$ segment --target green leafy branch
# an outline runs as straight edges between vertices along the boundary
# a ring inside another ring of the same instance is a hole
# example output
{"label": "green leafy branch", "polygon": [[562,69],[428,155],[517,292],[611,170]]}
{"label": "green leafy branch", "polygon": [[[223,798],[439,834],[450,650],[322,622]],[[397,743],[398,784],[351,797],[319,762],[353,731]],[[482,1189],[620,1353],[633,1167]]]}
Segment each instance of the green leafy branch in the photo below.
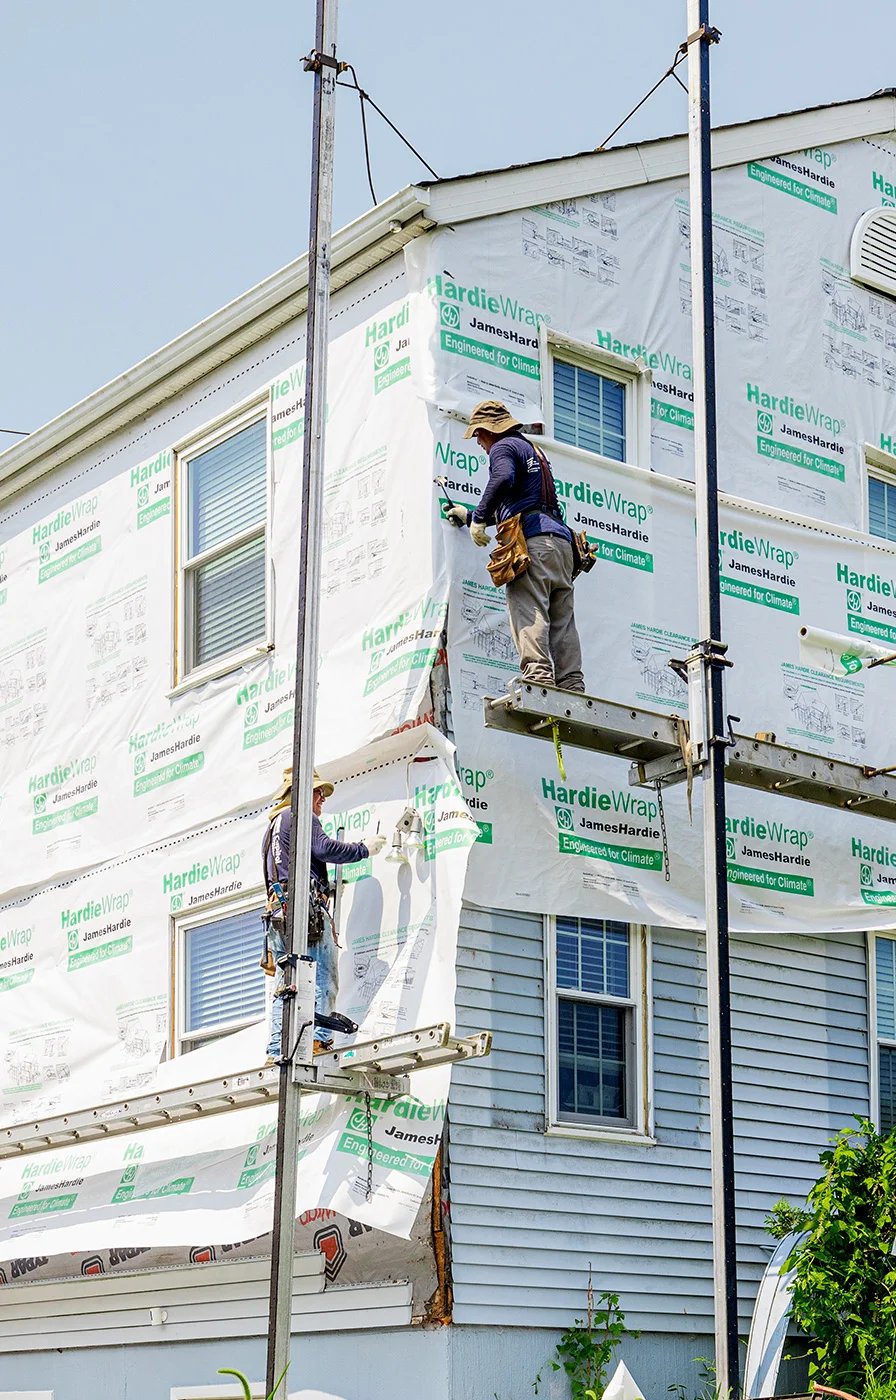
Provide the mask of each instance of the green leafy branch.
{"label": "green leafy branch", "polygon": [[[603,1291],[595,1301],[590,1270],[589,1272],[586,1314],[584,1318],[576,1318],[573,1326],[563,1333],[556,1346],[557,1359],[547,1363],[554,1372],[563,1370],[569,1379],[572,1400],[598,1400],[606,1386],[607,1374],[614,1350],[625,1336],[638,1336],[626,1328],[624,1314],[620,1308],[618,1294]],[[537,1396],[542,1381],[540,1371],[532,1385]]]}
{"label": "green leafy branch", "polygon": [[[225,1375],[230,1375],[238,1379],[243,1389],[244,1395],[244,1400],[252,1400],[250,1382],[240,1371],[229,1368],[219,1368],[218,1374]],[[277,1394],[289,1368],[288,1362],[266,1400],[275,1400]]]}

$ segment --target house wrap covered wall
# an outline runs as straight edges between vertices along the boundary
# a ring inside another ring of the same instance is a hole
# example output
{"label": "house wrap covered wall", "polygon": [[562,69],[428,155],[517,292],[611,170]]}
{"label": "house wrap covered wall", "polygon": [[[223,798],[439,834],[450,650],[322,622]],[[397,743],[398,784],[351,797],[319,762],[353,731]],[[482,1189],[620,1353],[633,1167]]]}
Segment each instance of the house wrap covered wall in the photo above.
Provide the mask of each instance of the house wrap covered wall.
{"label": "house wrap covered wall", "polygon": [[[474,185],[455,192],[466,216],[409,246],[347,289],[335,304],[324,616],[341,617],[346,582],[362,605],[341,630],[327,629],[321,730],[324,753],[414,720],[432,708],[422,684],[437,655],[444,603],[448,602],[448,656],[461,789],[482,829],[471,858],[460,957],[462,1029],[495,1031],[494,1060],[456,1075],[449,1113],[455,1330],[438,1356],[444,1394],[457,1393],[469,1367],[524,1394],[555,1333],[582,1309],[589,1266],[645,1334],[641,1355],[676,1380],[693,1342],[711,1331],[707,1154],[695,839],[681,792],[667,796],[671,851],[663,852],[654,809],[620,811],[624,774],[570,753],[564,797],[549,752],[510,754],[481,728],[479,700],[515,670],[500,609],[468,541],[440,524],[429,478],[446,471],[454,497],[474,502],[486,471],[454,420],[481,397],[503,396],[524,421],[541,424],[570,510],[598,541],[601,565],[578,589],[590,689],[668,711],[680,706],[665,666],[693,634],[687,523],[690,500],[688,242],[679,170],[648,189],[598,188],[611,161],[592,157],[518,175],[528,206],[500,212],[504,177],[483,178],[477,219],[468,217]],[[723,480],[728,502],[726,630],[742,667],[731,680],[741,714],[808,747],[858,760],[881,752],[890,676],[837,678],[800,653],[799,620],[838,635],[885,640],[888,547],[865,536],[870,502],[866,459],[892,447],[891,300],[848,280],[850,229],[896,177],[889,99],[804,117],[792,152],[782,131],[746,128],[736,138],[753,151],[717,176],[717,273]],[[170,398],[150,418],[99,441],[8,500],[6,608],[32,568],[72,603],[82,579],[84,611],[117,592],[122,553],[83,550],[95,531],[43,560],[34,532],[101,489],[135,495],[129,543],[153,531],[148,643],[165,681],[121,689],[108,626],[102,658],[68,690],[82,703],[100,791],[97,812],[37,830],[29,762],[60,712],[42,717],[25,685],[6,700],[13,798],[7,912],[40,943],[39,920],[21,920],[38,839],[41,882],[56,889],[118,855],[116,836],[135,829],[118,782],[126,739],[190,710],[209,731],[209,763],[171,782],[171,804],[144,793],[139,868],[150,873],[162,843],[252,826],[288,751],[290,602],[295,487],[276,459],[296,450],[302,389],[289,370],[301,356],[299,321],[291,320],[184,388],[172,367]],[[801,1195],[828,1135],[877,1094],[865,933],[889,923],[887,833],[876,823],[826,824],[779,800],[772,818],[744,802],[732,835],[732,918],[744,930],[735,947],[740,1238],[745,1284],[759,1277],[762,1214],[779,1194]],[[268,433],[271,656],[241,657],[239,671],[190,664],[173,599],[177,453],[257,394]],[[188,1031],[171,996],[173,895],[149,876],[140,898],[141,994],[155,998],[144,1033],[129,1046],[111,1015],[103,1039],[70,1055],[70,1076],[139,1074]],[[568,1113],[560,1066],[561,1008],[591,999],[623,1016],[623,1113]],[[554,362],[621,384],[626,442],[601,440],[602,453],[570,440]],[[625,989],[590,991],[557,966],[589,921],[608,922],[629,974]],[[62,695],[60,667],[83,649],[76,633],[45,650],[18,624],[10,648],[51,698]],[[42,1040],[35,1093],[52,1102],[68,1051],[47,1052]],[[214,913],[230,907],[219,878],[196,879],[187,896]],[[60,925],[41,953],[66,1012]],[[380,1395],[378,1372],[345,1378],[346,1395]],[[5,1030],[7,1063],[20,1065],[26,1018]],[[369,552],[376,504],[392,574]],[[256,686],[270,719],[248,723],[247,686]],[[88,684],[96,672],[115,697],[93,707]],[[452,193],[451,182],[430,190],[427,220]],[[645,158],[675,165],[669,142]],[[809,138],[810,124],[851,140]],[[378,474],[387,489],[358,494]],[[563,849],[571,818],[578,845]]]}

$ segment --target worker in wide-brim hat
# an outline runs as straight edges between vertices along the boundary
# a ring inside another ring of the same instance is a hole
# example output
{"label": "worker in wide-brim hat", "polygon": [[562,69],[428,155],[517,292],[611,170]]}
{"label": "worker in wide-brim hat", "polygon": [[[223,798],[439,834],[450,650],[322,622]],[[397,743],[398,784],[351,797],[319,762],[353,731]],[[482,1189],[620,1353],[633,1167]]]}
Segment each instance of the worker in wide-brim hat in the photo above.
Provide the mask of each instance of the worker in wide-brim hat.
{"label": "worker in wide-brim hat", "polygon": [[[324,831],[320,818],[324,802],[334,791],[334,785],[315,770],[313,776],[310,876],[312,884],[309,919],[308,954],[316,965],[315,1011],[320,1016],[333,1014],[338,988],[337,950],[331,918],[324,916],[330,897],[328,866],[356,863],[378,854],[386,845],[386,837],[378,833],[364,842],[351,843],[335,840]],[[262,844],[263,875],[268,897],[267,940],[272,963],[284,954],[284,901],[287,896],[292,819],[291,805],[293,780],[292,768],[287,768],[274,798]],[[267,1054],[270,1062],[281,1054],[282,1020],[282,997],[275,993]],[[320,1053],[333,1048],[332,1029],[315,1026],[314,1052]]]}
{"label": "worker in wide-brim hat", "polygon": [[488,457],[489,478],[478,505],[472,513],[462,506],[451,506],[446,515],[454,524],[469,525],[474,544],[484,547],[491,543],[486,527],[519,516],[529,562],[525,570],[506,584],[505,590],[511,633],[520,658],[521,675],[526,682],[584,692],[581,647],[575,622],[573,583],[575,563],[571,529],[565,523],[549,461],[541,450],[524,435],[521,423],[500,400],[486,400],[475,405],[464,438],[473,438]]}

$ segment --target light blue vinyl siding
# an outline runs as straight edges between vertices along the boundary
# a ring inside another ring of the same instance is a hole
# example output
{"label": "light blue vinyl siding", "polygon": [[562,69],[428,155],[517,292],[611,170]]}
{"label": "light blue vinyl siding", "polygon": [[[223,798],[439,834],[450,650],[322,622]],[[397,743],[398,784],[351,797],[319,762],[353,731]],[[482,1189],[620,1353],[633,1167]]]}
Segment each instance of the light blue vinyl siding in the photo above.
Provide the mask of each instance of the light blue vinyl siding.
{"label": "light blue vinyl siding", "polygon": [[[458,1033],[488,1028],[495,1036],[490,1059],[454,1068],[449,1112],[455,1321],[461,1324],[564,1327],[583,1309],[590,1266],[595,1288],[618,1291],[631,1327],[699,1336],[711,1331],[711,1281],[708,1113],[705,1056],[705,972],[695,933],[656,930],[652,942],[655,1145],[545,1135],[542,920],[533,916],[465,909],[459,940]],[[764,1216],[780,1195],[801,1202],[816,1175],[817,1157],[837,1128],[868,1108],[867,994],[864,940],[859,934],[813,938],[783,935],[736,937],[732,944],[741,1314],[745,1328],[770,1242],[763,1229]]]}

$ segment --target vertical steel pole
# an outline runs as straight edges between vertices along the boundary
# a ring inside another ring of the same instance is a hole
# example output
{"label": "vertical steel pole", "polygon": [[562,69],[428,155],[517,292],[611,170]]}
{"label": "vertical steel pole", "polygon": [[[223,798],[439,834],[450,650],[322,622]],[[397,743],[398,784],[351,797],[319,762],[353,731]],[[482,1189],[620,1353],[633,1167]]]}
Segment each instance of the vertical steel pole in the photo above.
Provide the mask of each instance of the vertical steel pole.
{"label": "vertical steel pole", "polygon": [[[293,753],[292,826],[288,884],[289,893],[285,936],[287,955],[303,956],[307,951],[308,908],[316,703],[322,514],[335,124],[336,46],[337,0],[317,0],[315,50],[305,67],[314,73],[313,141],[312,149],[302,491],[298,527],[299,577]],[[300,1139],[301,1087],[292,1081],[291,1064],[281,1063],[280,1079],[266,1384],[269,1394],[289,1361],[298,1148]],[[284,1059],[291,1054],[296,1036],[293,999],[286,997],[283,1005],[282,1052]]]}
{"label": "vertical steel pole", "polygon": [[713,267],[712,190],[709,50],[719,35],[709,27],[709,0],[687,0],[692,313],[694,390],[699,649],[702,653],[708,761],[703,770],[704,848],[714,1303],[716,1372],[719,1386],[737,1397],[739,1372],[735,1219],[735,1182],[726,837],[724,669],[721,629]]}

